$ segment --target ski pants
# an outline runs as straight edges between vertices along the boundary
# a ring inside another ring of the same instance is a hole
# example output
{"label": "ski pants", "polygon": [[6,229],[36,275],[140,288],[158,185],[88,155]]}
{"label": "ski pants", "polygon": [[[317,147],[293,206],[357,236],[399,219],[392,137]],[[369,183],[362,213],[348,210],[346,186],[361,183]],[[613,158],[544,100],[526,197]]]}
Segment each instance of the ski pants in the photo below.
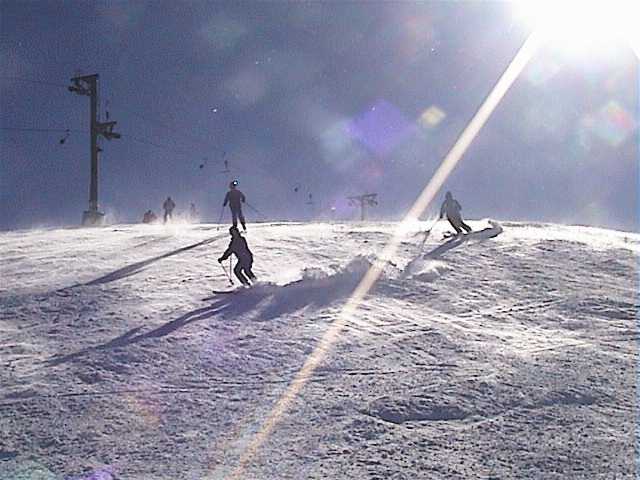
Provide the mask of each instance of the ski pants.
{"label": "ski pants", "polygon": [[248,279],[252,279],[252,280],[256,278],[252,271],[252,262],[238,262],[235,266],[233,270],[236,276],[243,285],[249,285]]}
{"label": "ski pants", "polygon": [[172,219],[172,210],[165,210],[164,217],[164,223],[168,223],[167,222],[168,219]]}
{"label": "ski pants", "polygon": [[452,225],[455,230],[457,234],[460,234],[463,228],[466,232],[470,232],[472,229],[465,223],[464,222],[460,216],[454,216],[450,217],[448,216],[447,218],[450,224]]}
{"label": "ski pants", "polygon": [[237,207],[237,208],[230,207],[231,211],[232,219],[232,225],[237,228],[238,220],[239,219],[241,224],[244,230],[245,229],[246,231],[245,219],[243,215],[241,207]]}

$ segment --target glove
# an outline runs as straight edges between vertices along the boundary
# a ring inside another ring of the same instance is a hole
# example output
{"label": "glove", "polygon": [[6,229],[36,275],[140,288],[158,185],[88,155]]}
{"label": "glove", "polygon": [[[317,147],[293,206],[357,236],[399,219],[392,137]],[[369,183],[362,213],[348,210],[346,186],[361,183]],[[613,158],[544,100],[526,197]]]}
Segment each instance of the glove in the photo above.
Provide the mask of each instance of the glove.
{"label": "glove", "polygon": [[223,260],[222,258],[218,258],[218,260],[217,260],[220,264],[221,262],[222,264]]}

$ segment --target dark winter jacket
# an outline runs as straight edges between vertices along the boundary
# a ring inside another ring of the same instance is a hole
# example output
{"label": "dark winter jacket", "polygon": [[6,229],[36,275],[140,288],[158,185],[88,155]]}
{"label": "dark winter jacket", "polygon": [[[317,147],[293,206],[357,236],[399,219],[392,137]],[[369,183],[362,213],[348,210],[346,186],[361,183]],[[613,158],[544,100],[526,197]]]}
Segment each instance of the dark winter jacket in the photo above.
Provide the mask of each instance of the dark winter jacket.
{"label": "dark winter jacket", "polygon": [[232,253],[236,255],[239,263],[246,265],[251,265],[253,261],[253,256],[251,251],[249,250],[247,242],[245,238],[239,235],[233,237],[227,249],[220,258],[221,261],[226,260]]}
{"label": "dark winter jacket", "polygon": [[175,208],[175,204],[171,199],[167,199],[164,203],[163,206],[164,210],[171,212]]}
{"label": "dark winter jacket", "polygon": [[236,210],[241,210],[241,203],[245,203],[245,197],[242,192],[236,189],[233,189],[228,191],[225,197],[224,201],[223,206],[229,204],[231,209]]}
{"label": "dark winter jacket", "polygon": [[460,210],[462,209],[459,203],[455,199],[451,198],[447,198],[443,203],[440,212],[440,219],[446,214],[447,218],[452,219],[457,219],[461,218]]}

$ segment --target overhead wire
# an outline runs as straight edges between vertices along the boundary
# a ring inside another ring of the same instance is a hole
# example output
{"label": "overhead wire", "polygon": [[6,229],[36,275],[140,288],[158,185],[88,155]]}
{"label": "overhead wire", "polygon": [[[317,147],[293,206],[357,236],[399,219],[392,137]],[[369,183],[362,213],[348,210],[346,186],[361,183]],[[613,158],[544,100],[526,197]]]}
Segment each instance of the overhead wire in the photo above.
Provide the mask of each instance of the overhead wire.
{"label": "overhead wire", "polygon": [[147,140],[129,134],[123,133],[121,135],[122,138],[127,138],[139,143],[148,145],[163,149],[177,154],[188,156],[193,158],[194,154],[189,152],[178,150],[166,145],[163,145]]}
{"label": "overhead wire", "polygon": [[[115,103],[115,110],[122,110],[142,120],[159,126],[167,130],[174,131],[179,130],[158,120],[149,118],[131,109],[123,107],[118,101],[114,102],[111,96],[107,101],[112,105]],[[185,156],[194,157],[194,153],[178,149],[149,140],[128,134],[121,134],[123,138],[127,138],[140,143],[152,146]],[[1,130],[18,131],[47,132],[55,132],[62,133],[71,132],[76,133],[80,132],[84,133],[89,131],[84,131],[72,129],[25,128],[13,127],[0,127]],[[53,82],[38,80],[15,76],[0,76],[0,79],[15,80],[37,84],[66,88],[70,85]],[[211,149],[211,145],[201,145],[211,142],[201,137],[182,131],[182,134],[201,143],[199,149],[205,146]],[[185,142],[179,142],[186,146],[195,146],[192,142],[190,145],[185,145]],[[215,147],[216,150],[225,151],[219,147]],[[103,111],[111,110],[104,106]]]}
{"label": "overhead wire", "polygon": [[[49,132],[58,133],[89,133],[89,130],[88,130],[53,128],[10,127],[9,127],[0,127],[0,130],[45,133]],[[193,157],[192,153],[175,149],[169,146],[156,143],[149,140],[125,133],[120,137],[129,139],[133,141],[163,149],[171,152],[191,157]]]}
{"label": "overhead wire", "polygon": [[11,127],[0,127],[0,130],[17,131],[43,132],[50,132],[65,133],[69,132],[76,133],[89,133],[89,130],[67,129],[61,129],[55,128],[57,129],[45,128],[33,128]]}
{"label": "overhead wire", "polygon": [[[132,140],[192,158],[198,157],[196,150],[202,152],[203,148],[208,151],[214,150],[213,156],[222,155],[223,159],[226,154],[224,147],[213,145],[211,139],[199,136],[178,128],[170,126],[154,117],[150,118],[132,109],[126,107],[118,100],[114,101],[111,95],[104,101],[110,104],[109,112],[121,110],[151,124],[158,126],[173,133],[178,132],[184,137],[176,142],[179,147],[193,148],[195,152],[188,152],[182,149],[162,144],[149,140],[140,139],[127,134],[122,134],[123,138],[126,136]],[[210,159],[209,155],[201,155],[203,159],[200,164],[200,169],[207,165],[219,164],[223,161],[219,159]],[[239,171],[244,170],[234,164],[234,168]],[[225,173],[223,171],[217,173]]]}
{"label": "overhead wire", "polygon": [[61,87],[66,89],[69,85],[52,82],[44,81],[13,76],[0,76],[0,79],[15,80],[32,83],[48,85],[52,86]]}
{"label": "overhead wire", "polygon": [[224,149],[218,146],[212,144],[212,140],[209,136],[203,135],[197,135],[190,131],[185,130],[175,126],[171,126],[160,120],[157,119],[158,115],[152,112],[154,118],[150,118],[134,110],[123,105],[121,101],[117,100],[113,101],[113,95],[110,94],[107,101],[112,105],[112,110],[121,110],[130,114],[142,120],[160,127],[171,132],[177,132],[191,140],[185,142],[179,139],[177,143],[181,143],[185,146],[195,146],[194,141],[196,142],[199,148],[206,147],[208,150],[212,148],[216,150],[224,151]]}
{"label": "overhead wire", "polygon": [[[193,152],[189,152],[166,145],[158,143],[154,141],[125,133],[121,133],[121,138],[126,138],[139,143],[155,147],[176,154],[191,158],[195,158],[197,154]],[[172,132],[181,131],[156,119],[151,119],[131,109],[125,107],[117,100],[115,110],[120,109],[142,120],[159,126]],[[88,133],[88,130],[66,129],[32,128],[6,127],[1,127],[2,130],[12,131],[66,133]],[[65,84],[15,76],[0,76],[0,79],[14,80],[63,88],[67,89],[69,85]],[[194,135],[192,133],[181,130],[182,135],[189,137],[193,140],[199,141],[198,151],[204,147],[209,149],[212,147],[210,139]],[[99,102],[104,112],[109,112],[110,108],[107,107],[106,103],[113,104],[113,99],[111,94],[105,101],[105,105]],[[213,147],[217,155],[222,151],[223,158],[226,153],[225,149],[218,146]],[[197,146],[189,141],[190,145],[183,142],[178,142],[187,148]],[[204,161],[201,165],[201,168],[209,162],[209,158],[204,156]],[[233,167],[240,172],[244,170],[236,165]],[[217,164],[220,160],[213,160],[212,163]],[[106,97],[103,93],[102,98]]]}

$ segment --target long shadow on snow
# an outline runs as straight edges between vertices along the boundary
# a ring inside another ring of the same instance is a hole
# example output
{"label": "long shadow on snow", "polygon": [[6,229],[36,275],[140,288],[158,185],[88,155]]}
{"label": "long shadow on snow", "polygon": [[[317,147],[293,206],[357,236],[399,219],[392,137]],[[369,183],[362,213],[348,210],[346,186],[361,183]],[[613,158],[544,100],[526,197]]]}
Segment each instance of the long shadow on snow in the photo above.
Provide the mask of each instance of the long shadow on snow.
{"label": "long shadow on snow", "polygon": [[98,278],[83,284],[77,284],[70,288],[73,288],[79,286],[89,286],[107,283],[119,280],[135,274],[141,271],[142,269],[151,264],[158,261],[184,252],[213,242],[226,237],[229,235],[217,235],[194,244],[186,246],[170,252],[145,260],[126,266]]}
{"label": "long shadow on snow", "polygon": [[139,326],[131,329],[123,334],[103,344],[85,348],[77,352],[53,358],[44,362],[49,366],[55,366],[72,361],[89,353],[95,351],[108,350],[122,347],[142,341],[146,339],[164,337],[190,323],[209,318],[217,313],[217,307],[213,305],[195,310],[145,333],[137,334],[144,326]]}
{"label": "long shadow on snow", "polygon": [[504,230],[502,228],[497,222],[489,221],[491,226],[479,231],[473,232],[463,235],[457,236],[432,250],[424,255],[424,258],[438,258],[446,252],[455,248],[471,240],[484,240],[496,237]]}
{"label": "long shadow on snow", "polygon": [[266,321],[310,307],[318,309],[349,296],[368,267],[362,260],[356,260],[344,270],[333,275],[313,278],[307,277],[284,286],[265,285],[220,298],[209,305],[192,311],[145,333],[138,333],[144,326],[136,327],[105,343],[62,356],[54,357],[44,362],[50,367],[73,361],[91,352],[124,347],[147,339],[164,337],[189,324],[217,316],[222,319],[241,317],[250,312],[254,312],[259,320]]}

